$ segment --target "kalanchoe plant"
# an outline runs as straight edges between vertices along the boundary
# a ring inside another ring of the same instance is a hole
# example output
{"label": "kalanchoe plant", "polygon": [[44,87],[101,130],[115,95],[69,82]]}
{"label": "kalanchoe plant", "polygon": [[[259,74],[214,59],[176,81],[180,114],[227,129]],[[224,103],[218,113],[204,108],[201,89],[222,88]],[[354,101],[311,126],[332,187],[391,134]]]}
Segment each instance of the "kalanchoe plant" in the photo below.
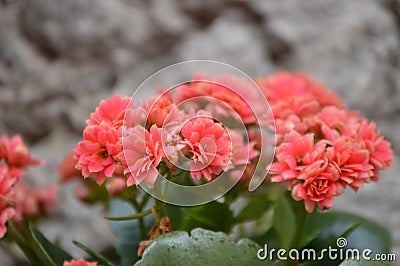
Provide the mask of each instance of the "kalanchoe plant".
{"label": "kalanchoe plant", "polygon": [[[91,262],[73,260],[68,254],[52,244],[36,230],[29,229],[32,238],[38,240],[28,244],[23,251],[32,252],[30,245],[42,247],[37,261],[51,265],[185,265],[255,265],[262,264],[309,265],[321,263],[336,265],[348,257],[331,258],[320,256],[329,245],[344,248],[371,248],[351,239],[369,239],[375,253],[390,252],[390,239],[386,231],[372,222],[351,214],[332,212],[322,212],[331,208],[335,197],[343,193],[348,187],[356,191],[367,183],[380,180],[380,171],[390,166],[393,155],[389,142],[382,137],[374,124],[343,105],[339,97],[305,75],[284,72],[257,79],[253,85],[248,80],[230,75],[213,76],[195,74],[192,80],[167,90],[161,89],[159,94],[147,99],[137,99],[117,95],[102,101],[86,122],[82,140],[59,166],[63,182],[78,177],[82,184],[75,193],[79,198],[88,203],[102,202],[109,211],[109,220],[117,238],[115,248],[120,260],[106,258],[80,243],[75,244],[89,254]],[[25,190],[24,185],[12,187],[17,178],[7,177],[21,174],[21,167],[38,163],[29,156],[17,160],[9,155],[12,145],[0,146],[0,155],[4,168],[0,181],[2,197],[8,198],[11,190]],[[315,258],[290,257],[286,260],[274,257],[264,260],[260,254],[268,255],[265,244],[274,249],[298,250],[311,249],[315,250]],[[0,230],[4,235],[7,220],[20,221],[13,204],[1,203]],[[214,184],[213,189],[189,192],[180,188],[207,187]],[[254,192],[249,190],[254,179],[263,181]],[[51,205],[38,196],[37,201],[46,211]],[[350,240],[347,246],[336,242],[337,238]],[[14,223],[8,222],[9,228],[14,232]],[[264,135],[265,130],[273,133]],[[270,105],[263,105],[266,99]]]}

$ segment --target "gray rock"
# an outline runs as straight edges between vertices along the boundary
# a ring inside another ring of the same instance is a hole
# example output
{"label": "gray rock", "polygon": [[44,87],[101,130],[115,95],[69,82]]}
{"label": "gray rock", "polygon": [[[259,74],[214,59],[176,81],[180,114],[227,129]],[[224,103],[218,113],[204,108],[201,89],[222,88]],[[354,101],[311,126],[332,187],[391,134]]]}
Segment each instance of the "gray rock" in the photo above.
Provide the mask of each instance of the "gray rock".
{"label": "gray rock", "polygon": [[207,59],[220,61],[231,65],[238,68],[251,76],[265,75],[271,73],[274,69],[269,59],[267,52],[267,44],[263,40],[263,35],[262,31],[242,14],[237,11],[227,10],[222,16],[215,19],[209,27],[203,30],[196,31],[189,33],[183,41],[178,43],[175,50],[179,59],[182,60]]}
{"label": "gray rock", "polygon": [[[340,94],[351,108],[358,109],[370,116],[380,114],[389,114],[400,105],[399,87],[393,84],[394,80],[398,79],[398,71],[393,69],[400,59],[400,39],[393,16],[377,1],[362,0],[350,1],[321,1],[315,0],[306,2],[290,0],[276,2],[258,1],[251,2],[257,10],[267,17],[264,26],[286,41],[293,49],[288,61],[284,65],[294,70],[305,72]],[[397,96],[395,101],[392,96]]]}

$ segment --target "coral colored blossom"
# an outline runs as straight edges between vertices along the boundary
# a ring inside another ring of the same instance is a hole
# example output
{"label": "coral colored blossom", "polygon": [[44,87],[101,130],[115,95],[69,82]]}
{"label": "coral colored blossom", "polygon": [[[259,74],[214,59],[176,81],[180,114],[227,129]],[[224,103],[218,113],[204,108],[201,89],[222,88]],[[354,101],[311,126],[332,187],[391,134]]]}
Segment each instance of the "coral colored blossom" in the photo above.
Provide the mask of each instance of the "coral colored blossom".
{"label": "coral colored blossom", "polygon": [[393,153],[390,142],[384,139],[377,130],[375,123],[369,123],[365,120],[363,120],[359,129],[357,136],[358,140],[362,142],[364,146],[369,152],[369,161],[374,167],[374,176],[370,177],[373,181],[377,181],[380,177],[380,173],[379,170],[386,169],[391,165],[393,157]]}
{"label": "coral colored blossom", "polygon": [[15,207],[15,214],[14,221],[19,222],[26,218],[33,218],[38,216],[43,213],[44,214],[49,214],[52,210],[57,200],[57,191],[54,186],[44,187],[31,188],[24,181],[19,181],[15,187],[15,191],[13,195],[13,204]]}
{"label": "coral colored blossom", "polygon": [[181,134],[188,148],[192,162],[190,164],[190,171],[192,176],[197,179],[200,179],[202,175],[209,181],[222,172],[227,166],[229,162],[231,154],[231,141],[229,135],[220,123],[216,123],[212,119],[203,117],[198,117],[192,119],[185,123],[181,130]]}
{"label": "coral colored blossom", "polygon": [[316,203],[319,209],[324,210],[331,208],[333,203],[334,196],[340,195],[344,190],[344,185],[338,181],[338,177],[331,170],[328,166],[327,161],[319,159],[309,165],[305,166],[298,178],[298,180],[302,180],[304,181],[293,186],[292,195],[295,200],[304,200],[305,208],[308,213],[313,212]]}
{"label": "coral colored blossom", "polygon": [[68,261],[64,261],[63,266],[97,266],[100,265],[96,262],[87,262],[86,260],[82,259],[78,260],[74,260]]}
{"label": "coral colored blossom", "polygon": [[335,93],[331,92],[324,86],[312,80],[305,75],[298,73],[281,72],[264,78],[258,78],[255,80],[262,90],[270,104],[273,105],[278,102],[286,102],[290,99],[295,98],[302,98],[304,102],[313,101],[317,101],[322,106],[342,106],[342,103],[340,99]]}
{"label": "coral colored blossom", "polygon": [[117,166],[116,159],[117,155],[122,151],[121,134],[122,129],[120,127],[118,130],[103,122],[102,122],[98,125],[94,125],[86,127],[83,133],[84,140],[78,143],[74,150],[75,152],[75,158],[77,161],[76,168],[81,170],[84,177],[96,176],[96,180],[98,184],[102,184],[106,178],[112,176]]}
{"label": "coral colored blossom", "polygon": [[137,126],[127,131],[127,136],[123,137],[124,151],[120,156],[120,160],[124,161],[127,166],[125,173],[128,177],[127,182],[127,186],[138,185],[144,181],[151,189],[158,176],[158,172],[156,168],[165,156],[174,148],[170,147],[163,147],[164,133],[162,129],[154,125],[153,124],[149,131],[141,126]]}
{"label": "coral colored blossom", "polygon": [[9,207],[2,210],[0,208],[0,239],[3,238],[7,230],[6,224],[8,220],[10,220],[15,215],[15,211],[13,208]]}
{"label": "coral colored blossom", "polygon": [[297,167],[299,162],[307,155],[311,155],[315,148],[314,143],[314,135],[312,134],[301,135],[297,132],[293,132],[289,133],[287,137],[283,143],[277,148],[276,153],[276,162],[271,165],[269,173],[273,175],[271,179],[274,182],[278,182],[293,181],[290,183],[294,183],[293,179],[297,178],[299,171]]}
{"label": "coral colored blossom", "polygon": [[235,130],[230,130],[229,132],[232,144],[232,152],[230,161],[227,170],[229,170],[229,176],[235,178],[239,175],[241,175],[240,180],[244,181],[250,177],[253,172],[254,168],[251,164],[251,160],[258,156],[259,153],[254,147],[256,143],[252,141],[245,143],[244,138],[241,133]]}
{"label": "coral colored blossom", "polygon": [[106,186],[107,191],[108,191],[113,195],[117,195],[123,192],[126,187],[126,179],[121,177],[115,176],[117,177],[112,178],[109,182],[107,182],[105,186]]}
{"label": "coral colored blossom", "polygon": [[232,145],[232,151],[230,163],[230,167],[234,167],[238,165],[245,165],[249,164],[251,160],[255,158],[259,153],[258,151],[254,149],[255,142],[251,142],[245,143],[244,138],[240,132],[234,130],[230,130],[229,132]]}
{"label": "coral colored blossom", "polygon": [[12,137],[11,140],[8,136],[4,135],[0,138],[0,160],[5,160],[6,164],[10,167],[10,174],[16,177],[20,177],[23,173],[23,168],[34,165],[44,164],[44,161],[35,159],[31,157],[30,153],[28,148],[24,142],[21,136],[17,135]]}
{"label": "coral colored blossom", "polygon": [[147,115],[146,127],[150,127],[154,124],[158,127],[163,127],[164,123],[165,120],[169,113],[174,110],[175,106],[169,99],[165,97],[161,97],[157,99],[153,97],[145,101],[142,101],[141,105]]}
{"label": "coral colored blossom", "polygon": [[117,128],[123,125],[124,117],[127,109],[129,105],[133,106],[133,102],[130,104],[131,98],[127,97],[122,98],[117,94],[110,99],[102,100],[99,105],[96,109],[95,112],[91,113],[90,119],[85,122],[89,125],[98,125],[104,122],[113,127]]}
{"label": "coral colored blossom", "polygon": [[60,163],[58,167],[58,171],[61,178],[62,183],[63,182],[67,181],[76,177],[82,177],[80,172],[75,166],[77,162],[74,157],[75,157],[75,153],[74,151],[70,151],[64,158]]}
{"label": "coral colored blossom", "polygon": [[349,137],[343,136],[332,142],[326,149],[325,155],[329,162],[330,167],[334,170],[336,175],[338,175],[341,182],[349,186],[356,191],[366,183],[369,183],[374,174],[373,170],[374,168],[369,162],[369,152],[360,145],[360,143]]}
{"label": "coral colored blossom", "polygon": [[14,192],[13,188],[18,179],[9,175],[8,167],[5,165],[0,165],[0,238],[2,238],[6,232],[7,228],[6,227],[6,222],[10,219],[15,215],[15,211],[12,206],[13,202],[12,201],[12,197]]}
{"label": "coral colored blossom", "polygon": [[326,148],[328,143],[325,141],[321,141],[314,144],[314,134],[301,135],[297,132],[293,132],[288,135],[286,140],[278,147],[276,156],[277,162],[271,164],[270,173],[274,176],[270,179],[274,182],[283,182],[287,181],[290,189],[292,189],[292,195],[295,200],[304,200],[305,207],[308,212],[313,212],[316,203],[320,209],[329,209],[332,205],[334,196],[341,194],[346,186],[341,181],[336,168],[331,167],[330,163],[326,155]]}
{"label": "coral colored blossom", "polygon": [[[248,124],[256,122],[256,117],[249,102],[254,103],[258,100],[257,88],[253,84],[249,84],[247,80],[232,75],[210,76],[198,73],[195,74],[191,83],[178,86],[176,89],[176,94],[175,98],[177,103],[179,103],[192,98],[206,96],[211,98],[214,100],[210,102],[203,98],[206,106],[198,105],[197,107],[208,111],[216,115],[221,115],[224,117],[233,117],[234,114],[238,115],[243,123]],[[198,99],[201,101],[202,97]],[[243,98],[244,95],[247,98]],[[190,102],[192,106],[194,104]]]}

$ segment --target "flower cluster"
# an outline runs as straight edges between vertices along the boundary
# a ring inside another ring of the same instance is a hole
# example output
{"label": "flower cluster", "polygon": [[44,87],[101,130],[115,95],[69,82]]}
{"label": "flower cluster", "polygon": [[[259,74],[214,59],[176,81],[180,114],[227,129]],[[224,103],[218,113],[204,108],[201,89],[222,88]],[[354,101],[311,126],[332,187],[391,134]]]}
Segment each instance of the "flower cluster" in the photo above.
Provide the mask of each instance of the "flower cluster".
{"label": "flower cluster", "polygon": [[[175,94],[168,93],[140,101],[139,106],[134,106],[134,100],[128,97],[122,98],[118,94],[112,98],[101,102],[89,120],[83,134],[83,139],[75,148],[76,167],[84,177],[95,177],[98,184],[106,183],[108,190],[113,188],[112,182],[120,188],[121,177],[126,179],[126,186],[145,184],[151,189],[160,173],[160,166],[168,169],[168,177],[172,178],[179,173],[186,172],[195,180],[203,182],[211,181],[224,171],[233,170],[236,165],[246,165],[259,154],[254,148],[255,143],[246,141],[243,135],[237,130],[226,128],[212,117],[208,107],[197,111],[182,104],[183,100],[196,96],[187,94],[182,87],[178,87]],[[251,122],[254,117],[250,118],[245,102],[237,95],[228,96],[217,90],[218,86],[214,84],[209,84],[215,95],[220,94],[219,100],[232,106],[231,110],[241,110],[240,116]],[[63,171],[67,176],[74,172],[69,168],[63,166]],[[193,87],[199,85],[194,82]],[[119,182],[114,182],[117,177]]]}
{"label": "flower cluster", "polygon": [[[78,169],[85,178],[94,177],[98,184],[106,183],[106,188],[112,193],[118,193],[128,186],[145,184],[151,189],[160,175],[172,179],[185,173],[195,184],[212,181],[224,172],[229,172],[229,176],[236,175],[243,181],[250,180],[261,155],[263,142],[269,145],[274,142],[259,135],[258,126],[266,126],[275,132],[276,156],[264,173],[270,172],[272,182],[286,182],[295,200],[304,200],[306,211],[312,212],[316,205],[321,209],[328,209],[332,206],[334,197],[340,195],[348,186],[356,191],[365,184],[379,179],[381,170],[390,166],[393,154],[389,143],[381,136],[375,125],[344,106],[339,97],[305,75],[284,72],[254,80],[260,90],[255,90],[247,80],[229,75],[212,77],[202,74],[195,74],[192,81],[163,92],[156,96],[135,102],[133,98],[116,95],[110,99],[102,101],[91,115],[83,134],[83,140],[76,146],[74,158]],[[262,112],[261,122],[257,108],[261,106],[262,98],[267,99],[270,106],[263,107],[273,112]],[[232,125],[239,121],[244,126],[240,129]],[[245,171],[236,171],[240,165]],[[66,173],[74,173],[70,168]]]}
{"label": "flower cluster", "polygon": [[4,134],[0,139],[0,239],[6,234],[6,222],[13,218],[17,223],[24,218],[32,218],[37,216],[41,213],[50,211],[56,200],[57,195],[54,187],[32,189],[20,180],[26,168],[30,166],[43,164],[43,161],[32,158],[28,148],[19,135],[10,138]]}
{"label": "flower cluster", "polygon": [[348,186],[356,191],[365,184],[379,179],[381,170],[390,166],[393,154],[389,142],[384,139],[377,130],[376,125],[359,116],[357,112],[351,111],[343,105],[338,97],[319,84],[300,74],[285,73],[277,74],[267,78],[259,78],[257,82],[270,103],[275,120],[277,143],[275,162],[270,167],[271,181],[276,182],[287,182],[295,200],[304,200],[306,210],[311,213],[317,205],[320,210],[328,209],[332,206],[334,197],[340,195]]}

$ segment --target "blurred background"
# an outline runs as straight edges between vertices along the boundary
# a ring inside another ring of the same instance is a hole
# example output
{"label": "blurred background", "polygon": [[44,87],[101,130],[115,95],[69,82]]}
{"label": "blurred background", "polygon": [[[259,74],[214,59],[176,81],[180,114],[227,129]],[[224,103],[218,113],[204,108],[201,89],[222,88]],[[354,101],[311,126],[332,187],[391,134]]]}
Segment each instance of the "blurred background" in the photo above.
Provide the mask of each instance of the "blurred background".
{"label": "blurred background", "polygon": [[[285,0],[275,1],[253,0],[246,1],[234,0],[217,1],[211,0],[89,0],[0,0],[0,134],[21,134],[31,146],[34,156],[47,160],[47,166],[28,172],[32,182],[40,184],[56,183],[58,179],[57,165],[80,139],[85,121],[101,99],[108,98],[117,92],[128,96],[148,77],[156,71],[171,64],[192,59],[208,59],[221,61],[233,65],[251,76],[268,75],[280,70],[287,70],[304,72],[339,94],[350,108],[360,110],[361,114],[376,121],[382,132],[392,143],[395,155],[392,169],[384,171],[380,183],[368,185],[357,193],[349,191],[335,201],[334,209],[350,211],[372,219],[388,228],[393,236],[395,253],[400,257],[400,162],[400,0]],[[72,246],[71,238],[100,251],[113,241],[113,236],[100,208],[83,206],[74,199],[72,188],[78,184],[67,184],[60,188],[60,200],[50,220],[41,223],[40,227],[51,240],[57,239],[74,255],[81,255],[80,251]],[[0,265],[12,265],[11,248],[2,243],[0,250]]]}

